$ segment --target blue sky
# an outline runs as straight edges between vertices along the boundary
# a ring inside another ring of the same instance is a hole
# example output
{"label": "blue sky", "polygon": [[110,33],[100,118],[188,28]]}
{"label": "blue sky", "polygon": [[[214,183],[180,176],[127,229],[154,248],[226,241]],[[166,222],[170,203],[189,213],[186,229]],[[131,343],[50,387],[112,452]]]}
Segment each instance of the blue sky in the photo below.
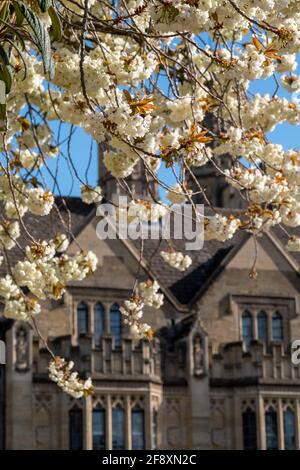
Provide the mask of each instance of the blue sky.
{"label": "blue sky", "polygon": [[[96,185],[98,178],[97,149],[96,142],[92,143],[91,138],[80,129],[76,129],[70,142],[70,153],[74,165],[80,178],[92,185]],[[58,164],[58,177],[60,192],[63,195],[71,195],[78,196],[80,192],[79,188],[80,184],[74,176],[74,173],[68,160],[68,146],[65,142],[61,147],[66,158],[52,159],[48,159],[48,164],[52,173],[55,173]],[[272,142],[281,144],[285,148],[299,148],[299,126],[293,126],[286,124],[278,125],[276,130],[269,134],[268,137]],[[267,93],[272,94],[275,88],[273,78],[265,80],[257,80],[252,83],[251,92],[264,94]],[[175,180],[169,169],[167,170],[162,163],[159,172],[159,177],[169,184],[173,184]],[[66,139],[71,127],[67,124],[63,124],[61,131],[61,140]],[[51,188],[54,180],[47,174],[46,179]],[[285,96],[290,99],[289,94],[280,89],[279,96]],[[53,129],[57,132],[58,124],[53,122]],[[57,188],[53,188],[57,194],[58,192]],[[93,148],[91,153],[91,143]],[[163,192],[161,195],[164,198]]]}

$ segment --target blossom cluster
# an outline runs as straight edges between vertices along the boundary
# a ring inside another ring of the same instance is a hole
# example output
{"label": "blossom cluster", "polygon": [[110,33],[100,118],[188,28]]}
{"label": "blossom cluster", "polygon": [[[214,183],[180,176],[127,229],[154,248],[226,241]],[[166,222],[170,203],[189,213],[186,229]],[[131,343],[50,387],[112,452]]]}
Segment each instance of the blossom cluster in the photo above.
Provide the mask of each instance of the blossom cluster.
{"label": "blossom cluster", "polygon": [[[90,251],[86,253],[78,250],[72,257],[63,252],[67,249],[69,242],[65,235],[58,234],[55,238],[49,242],[44,241],[26,247],[26,259],[22,261],[17,262],[12,271],[12,275],[7,274],[4,278],[0,278],[0,296],[4,297],[4,317],[20,320],[28,320],[34,315],[40,313],[41,307],[38,301],[48,298],[57,300],[60,299],[65,291],[66,283],[70,281],[76,281],[81,280],[96,270],[97,266],[97,259],[94,253]],[[30,294],[24,295],[24,288],[27,288]]]}
{"label": "blossom cluster", "polygon": [[143,299],[144,305],[158,309],[162,306],[164,298],[163,294],[158,292],[160,288],[159,284],[156,280],[154,281],[148,280],[145,282],[141,282],[138,286],[138,290],[139,296]]}
{"label": "blossom cluster", "polygon": [[142,318],[144,314],[144,306],[151,307],[158,310],[162,305],[164,300],[164,295],[158,292],[160,287],[157,281],[148,280],[138,284],[135,294],[128,300],[124,301],[124,306],[120,308],[120,310],[125,319],[125,323],[129,324],[132,336],[138,339],[145,338],[152,340],[153,332],[151,328],[147,323],[143,323]]}
{"label": "blossom cluster", "polygon": [[181,252],[175,251],[176,250],[171,250],[169,251],[161,251],[160,254],[164,261],[172,267],[180,271],[184,271],[188,269],[191,265],[192,264],[192,260],[190,256],[189,255],[185,255]]}
{"label": "blossom cluster", "polygon": [[[38,0],[23,0],[54,39],[52,51],[54,76],[45,75],[40,49],[26,38],[24,42],[16,38],[16,47],[11,48],[11,38],[3,46],[10,64],[7,70],[6,131],[0,142],[0,245],[1,255],[19,244],[22,228],[26,233],[25,215],[45,217],[55,208],[55,194],[61,160],[67,161],[72,175],[79,180],[81,199],[86,204],[100,203],[106,195],[104,188],[88,182],[88,167],[83,181],[71,156],[66,154],[61,133],[53,123],[58,120],[71,126],[67,147],[69,155],[73,128],[80,128],[103,147],[101,177],[115,178],[122,189],[131,195],[129,206],[119,208],[118,215],[135,222],[159,222],[166,212],[166,205],[159,202],[151,190],[153,182],[163,188],[171,205],[188,202],[199,193],[206,204],[212,206],[202,175],[212,187],[216,177],[227,183],[241,200],[239,215],[228,215],[213,207],[213,215],[205,215],[204,240],[228,241],[241,229],[257,237],[280,223],[287,234],[287,250],[300,251],[299,237],[288,232],[300,227],[300,150],[272,142],[272,132],[282,123],[294,126],[300,125],[300,104],[297,98],[300,88],[297,55],[300,51],[300,2],[295,0],[245,0],[225,2],[221,0],[130,0],[112,5],[108,2],[89,0],[50,2],[59,13],[64,34],[56,34],[48,13],[42,13]],[[53,239],[33,242],[34,237],[27,233],[31,241],[25,252],[25,258],[12,266],[8,275],[0,279],[0,294],[4,301],[4,315],[10,318],[27,320],[40,312],[39,301],[47,298],[60,299],[68,281],[78,281],[97,269],[94,253],[79,251],[71,256],[66,253],[70,241],[64,233]],[[144,306],[159,308],[164,300],[155,280],[139,284],[135,295],[121,308],[126,320],[139,335],[151,337],[151,327],[141,322]],[[168,265],[183,272],[193,263],[190,256],[171,250],[159,253]],[[149,194],[143,199],[133,193],[138,173],[143,173],[143,181]],[[268,79],[269,93],[252,93],[252,82],[259,79]],[[68,368],[65,362],[53,362],[51,375],[63,377]],[[163,179],[159,171],[162,165],[170,173],[175,184]],[[53,175],[51,160],[56,159],[56,171]]]}
{"label": "blossom cluster", "polygon": [[86,397],[93,393],[93,387],[92,383],[91,378],[85,380],[78,378],[78,372],[72,371],[74,364],[72,361],[68,362],[63,358],[56,356],[50,361],[49,368],[49,375],[50,379],[54,382],[65,392],[71,396],[78,399],[84,396]]}
{"label": "blossom cluster", "polygon": [[143,314],[144,303],[142,299],[138,296],[134,296],[124,302],[124,306],[120,307],[120,311],[124,317],[124,322],[130,326],[131,332],[133,336],[138,339],[145,338],[152,340],[153,333],[150,325],[141,321]]}

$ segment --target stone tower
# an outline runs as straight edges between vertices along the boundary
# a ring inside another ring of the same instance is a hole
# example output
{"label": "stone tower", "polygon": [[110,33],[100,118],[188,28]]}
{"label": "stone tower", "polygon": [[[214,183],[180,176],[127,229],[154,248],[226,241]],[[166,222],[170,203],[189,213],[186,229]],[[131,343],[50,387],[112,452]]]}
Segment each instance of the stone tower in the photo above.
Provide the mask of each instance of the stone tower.
{"label": "stone tower", "polygon": [[133,197],[137,199],[148,199],[152,197],[158,198],[158,192],[157,185],[153,178],[150,175],[146,177],[145,169],[142,160],[139,161],[131,175],[126,178],[119,183],[106,168],[103,161],[103,154],[105,150],[105,144],[98,144],[99,182],[105,196],[108,201],[112,201],[117,197],[127,195],[126,187],[128,187]]}
{"label": "stone tower", "polygon": [[[205,193],[212,205],[216,207],[233,208],[243,208],[243,201],[237,190],[232,187],[226,180],[224,176],[220,174],[213,162],[206,165],[192,168],[193,172],[196,177],[200,187]],[[222,126],[217,119],[212,113],[208,113],[204,121],[206,128],[211,129],[214,134],[219,134],[222,130]],[[230,168],[231,160],[229,155],[223,155],[214,160],[221,169]],[[188,187],[194,191],[199,193],[199,188],[192,177],[188,177]],[[196,202],[205,204],[205,200],[202,194],[198,194],[195,198]]]}

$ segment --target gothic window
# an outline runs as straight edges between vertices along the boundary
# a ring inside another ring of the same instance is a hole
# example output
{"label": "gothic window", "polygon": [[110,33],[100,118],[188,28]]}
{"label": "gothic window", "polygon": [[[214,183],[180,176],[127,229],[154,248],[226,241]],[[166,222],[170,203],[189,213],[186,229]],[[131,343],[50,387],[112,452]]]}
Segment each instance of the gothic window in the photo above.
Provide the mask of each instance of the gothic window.
{"label": "gothic window", "polygon": [[257,444],[256,421],[256,413],[252,410],[249,408],[243,412],[242,416],[243,438],[243,446],[244,450],[253,450],[257,449]]}
{"label": "gothic window", "polygon": [[82,334],[86,334],[88,331],[88,306],[83,302],[81,302],[77,307],[77,329],[78,335]]}
{"label": "gothic window", "polygon": [[295,413],[289,408],[287,408],[284,412],[284,436],[285,450],[295,450],[296,448],[295,436],[296,432],[295,427]]}
{"label": "gothic window", "polygon": [[117,304],[113,304],[110,309],[110,329],[112,336],[114,340],[114,345],[118,347],[121,345],[122,333],[122,318],[121,313]]}
{"label": "gothic window", "polygon": [[145,441],[144,418],[144,410],[143,410],[139,408],[135,408],[133,409],[132,410],[131,416],[132,438],[132,449],[135,450],[143,450],[145,447]]}
{"label": "gothic window", "polygon": [[277,450],[278,448],[278,438],[277,417],[277,412],[272,408],[270,408],[266,411],[265,416],[266,440],[266,444],[267,450]]}
{"label": "gothic window", "polygon": [[245,311],[242,316],[242,337],[246,347],[248,349],[253,338],[253,326],[252,315],[247,311]]}
{"label": "gothic window", "polygon": [[93,411],[92,416],[92,420],[93,442],[93,450],[104,450],[106,447],[105,416],[105,409],[101,408],[95,408]]}
{"label": "gothic window", "polygon": [[97,303],[94,307],[94,327],[95,343],[98,345],[100,343],[101,337],[104,331],[104,323],[105,311],[103,306],[101,303]]}
{"label": "gothic window", "polygon": [[283,341],[283,321],[282,317],[280,313],[277,312],[273,314],[272,319],[272,339],[275,341]]}
{"label": "gothic window", "polygon": [[117,407],[112,409],[112,430],[113,450],[124,450],[125,448],[125,414],[124,409],[120,407]]}
{"label": "gothic window", "polygon": [[268,337],[268,322],[267,315],[265,312],[261,311],[257,316],[257,325],[258,339],[263,342],[266,343],[267,343]]}
{"label": "gothic window", "polygon": [[69,412],[69,450],[83,450],[83,414],[81,408],[72,408]]}

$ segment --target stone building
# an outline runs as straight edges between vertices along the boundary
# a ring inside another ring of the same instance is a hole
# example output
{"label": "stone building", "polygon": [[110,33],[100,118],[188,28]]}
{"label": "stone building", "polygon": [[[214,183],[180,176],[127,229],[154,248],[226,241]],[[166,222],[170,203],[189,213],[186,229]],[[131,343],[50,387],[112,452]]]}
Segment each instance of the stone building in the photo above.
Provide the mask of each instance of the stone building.
{"label": "stone building", "polygon": [[[155,332],[154,341],[134,342],[118,308],[130,295],[138,268],[140,253],[139,242],[117,239],[101,240],[96,237],[97,216],[95,208],[84,204],[77,198],[56,199],[62,214],[61,220],[54,211],[42,220],[28,214],[27,223],[38,240],[47,239],[64,230],[63,221],[68,223],[71,214],[72,228],[82,248],[94,250],[99,259],[99,266],[94,275],[79,283],[71,283],[61,301],[46,301],[37,320],[41,332],[57,355],[73,359],[80,375],[93,378],[96,393],[88,399],[76,400],[70,398],[48,379],[47,368],[49,357],[44,345],[27,323],[0,320],[0,335],[6,342],[7,364],[0,369],[0,430],[1,446],[9,449],[300,449],[300,367],[291,363],[291,342],[300,338],[299,257],[285,251],[281,231],[277,229],[257,240],[257,279],[249,279],[254,250],[253,240],[246,234],[240,234],[224,244],[208,241],[201,250],[190,252],[194,263],[185,273],[178,272],[162,262],[156,240],[145,241],[141,278],[158,280],[166,299],[160,310],[146,309],[145,320],[152,325]],[[228,196],[223,190],[218,192],[219,205],[227,204]],[[175,240],[175,249],[183,249],[182,241]],[[73,253],[78,247],[72,242],[68,252]],[[11,255],[14,260],[20,256],[15,249]]]}

